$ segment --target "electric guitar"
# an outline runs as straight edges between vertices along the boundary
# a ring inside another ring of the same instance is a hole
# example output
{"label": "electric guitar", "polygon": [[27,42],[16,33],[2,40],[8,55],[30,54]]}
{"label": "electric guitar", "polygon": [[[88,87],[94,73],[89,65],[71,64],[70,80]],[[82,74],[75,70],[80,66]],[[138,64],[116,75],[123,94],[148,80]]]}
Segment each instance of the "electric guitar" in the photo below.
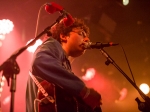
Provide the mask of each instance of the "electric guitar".
{"label": "electric guitar", "polygon": [[[38,91],[37,96],[38,99],[41,100],[41,103],[38,104],[38,112],[61,112],[59,111],[64,112],[102,112],[101,107],[96,107],[94,110],[92,109],[87,105],[79,98],[73,96],[69,94],[59,87],[57,87],[50,83],[44,80],[40,83],[42,87],[43,87],[50,97],[50,98],[53,97],[55,101],[50,101],[46,98],[45,97],[42,93],[43,92]],[[57,107],[56,105],[57,103]]]}

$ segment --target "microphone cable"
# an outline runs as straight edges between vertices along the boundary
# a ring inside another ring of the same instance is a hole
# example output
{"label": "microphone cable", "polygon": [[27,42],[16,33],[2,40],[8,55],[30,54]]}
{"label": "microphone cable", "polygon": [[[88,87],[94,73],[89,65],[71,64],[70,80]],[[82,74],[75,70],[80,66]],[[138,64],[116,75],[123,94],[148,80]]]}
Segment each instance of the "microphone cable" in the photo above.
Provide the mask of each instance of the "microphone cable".
{"label": "microphone cable", "polygon": [[120,45],[123,51],[127,64],[132,77],[134,83],[136,84],[133,74],[133,72],[132,71],[129,63],[124,49],[123,46]]}
{"label": "microphone cable", "polygon": [[35,38],[37,36],[39,24],[40,16],[42,8],[46,5],[46,3],[42,5],[39,10],[36,23],[36,27],[35,30],[36,28],[35,33]]}
{"label": "microphone cable", "polygon": [[[138,107],[140,111],[145,112],[149,112],[150,106],[149,108],[150,101],[149,97],[146,96],[142,91],[143,90],[139,91],[140,90],[139,88],[138,92],[140,95],[145,101],[146,102],[141,102],[138,98],[138,97],[135,99],[138,104]],[[127,63],[132,77],[134,85],[135,84],[136,86],[136,84],[132,71],[130,66],[125,52],[122,46],[121,47],[123,50]],[[137,102],[140,101],[140,103]],[[136,87],[136,89],[137,89],[137,88]]]}
{"label": "microphone cable", "polygon": [[[134,76],[129,63],[124,49],[123,46],[120,45],[123,51],[127,64],[132,77],[132,80],[135,85],[137,85],[135,80],[134,77]],[[145,98],[141,92],[139,92],[139,93],[144,100]]]}
{"label": "microphone cable", "polygon": [[[40,9],[39,9],[36,23],[35,32],[35,38],[37,36],[39,24],[41,12],[43,7],[47,4],[46,3],[44,4],[41,6],[40,5]],[[35,104],[37,103],[36,102],[40,103],[42,101],[36,98],[34,101],[34,112],[37,112],[37,108],[35,108],[39,106]]]}

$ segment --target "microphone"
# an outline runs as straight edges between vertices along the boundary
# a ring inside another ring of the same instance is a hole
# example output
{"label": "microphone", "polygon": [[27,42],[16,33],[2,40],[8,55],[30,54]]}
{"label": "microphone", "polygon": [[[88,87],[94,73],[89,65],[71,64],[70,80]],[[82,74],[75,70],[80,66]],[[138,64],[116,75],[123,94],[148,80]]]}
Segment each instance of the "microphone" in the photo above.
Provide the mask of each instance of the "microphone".
{"label": "microphone", "polygon": [[65,26],[69,26],[73,24],[74,23],[74,19],[73,18],[68,12],[63,9],[63,7],[53,2],[49,3],[47,3],[45,7],[45,9],[49,14],[53,14],[53,13],[58,11],[62,14],[65,14],[66,16],[63,20]]}
{"label": "microphone", "polygon": [[103,43],[99,42],[91,43],[93,42],[88,42],[88,43],[84,45],[85,49],[100,49],[104,47],[109,47],[118,45],[120,44],[115,44],[111,42],[109,43]]}
{"label": "microphone", "polygon": [[49,3],[48,2],[45,6],[45,10],[50,14],[54,14],[52,13],[59,11],[63,11],[63,7],[53,2]]}
{"label": "microphone", "polygon": [[63,21],[65,25],[65,26],[69,26],[73,24],[74,23],[74,19],[72,17],[69,13],[66,13],[66,16],[63,20]]}

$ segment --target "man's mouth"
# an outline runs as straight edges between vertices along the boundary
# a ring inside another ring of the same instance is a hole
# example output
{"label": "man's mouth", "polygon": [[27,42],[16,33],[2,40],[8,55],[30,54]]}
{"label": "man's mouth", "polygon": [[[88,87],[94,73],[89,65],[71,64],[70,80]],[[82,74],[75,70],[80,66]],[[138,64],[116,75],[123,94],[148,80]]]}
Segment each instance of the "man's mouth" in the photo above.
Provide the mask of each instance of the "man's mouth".
{"label": "man's mouth", "polygon": [[83,47],[81,48],[85,50],[86,48],[84,43],[79,46]]}

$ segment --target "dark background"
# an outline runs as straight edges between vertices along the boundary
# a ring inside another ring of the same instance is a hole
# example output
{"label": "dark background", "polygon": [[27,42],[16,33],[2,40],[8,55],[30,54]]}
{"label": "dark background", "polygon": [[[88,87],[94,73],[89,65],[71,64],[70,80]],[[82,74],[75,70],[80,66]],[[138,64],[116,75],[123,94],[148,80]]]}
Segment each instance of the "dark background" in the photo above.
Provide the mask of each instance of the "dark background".
{"label": "dark background", "polygon": [[[150,4],[150,0],[130,0],[128,5],[124,7],[121,3],[121,0],[52,0],[56,3],[64,7],[73,17],[77,17],[85,20],[91,31],[90,38],[93,43],[98,41],[103,43],[110,42],[119,43],[119,46],[104,48],[107,52],[131,79],[131,73],[130,73],[121,45],[124,49],[126,54],[132,71],[137,85],[138,86],[142,83],[146,83],[150,85],[150,44],[150,9],[149,11]],[[82,68],[94,67],[96,70],[96,75],[93,80],[88,81],[84,81],[87,85],[94,88],[102,95],[103,103],[102,107],[104,112],[139,112],[135,98],[138,97],[142,100],[135,88],[131,85],[123,75],[112,65],[106,66],[105,64],[106,58],[102,56],[100,51],[96,49],[92,50],[89,50],[82,56],[78,58],[74,61],[72,66],[73,70],[79,77],[83,74],[81,71]],[[14,24],[14,29],[15,33],[7,34],[2,46],[0,49],[0,63],[4,62],[14,51],[25,45],[27,41],[34,38],[37,20],[38,12],[41,6],[53,1],[49,0],[0,0],[0,19],[10,19]],[[32,54],[26,51],[18,57],[17,61],[20,66],[21,71],[17,77],[17,88],[15,96],[15,112],[25,112],[25,95],[26,81],[28,76],[28,72],[32,56]],[[42,7],[41,11],[39,23],[38,30],[38,34],[44,30],[45,28],[53,23],[59,15],[59,13],[49,14]],[[10,95],[9,88],[6,83],[3,90],[1,98],[1,103],[2,111],[7,112],[9,111],[9,104],[4,104],[3,102],[8,95]],[[123,100],[119,101],[120,94],[119,93],[124,87],[128,91],[126,96]]]}

